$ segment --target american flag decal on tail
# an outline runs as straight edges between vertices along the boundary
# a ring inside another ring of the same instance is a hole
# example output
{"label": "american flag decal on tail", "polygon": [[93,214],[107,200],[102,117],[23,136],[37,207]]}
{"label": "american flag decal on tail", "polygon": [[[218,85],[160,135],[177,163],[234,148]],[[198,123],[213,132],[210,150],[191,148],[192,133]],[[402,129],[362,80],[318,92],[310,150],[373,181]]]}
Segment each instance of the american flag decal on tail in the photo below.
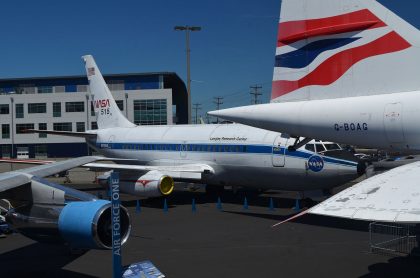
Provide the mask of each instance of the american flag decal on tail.
{"label": "american flag decal on tail", "polygon": [[88,76],[91,76],[95,75],[95,68],[94,67],[90,67],[89,69],[88,67],[88,73],[87,71]]}

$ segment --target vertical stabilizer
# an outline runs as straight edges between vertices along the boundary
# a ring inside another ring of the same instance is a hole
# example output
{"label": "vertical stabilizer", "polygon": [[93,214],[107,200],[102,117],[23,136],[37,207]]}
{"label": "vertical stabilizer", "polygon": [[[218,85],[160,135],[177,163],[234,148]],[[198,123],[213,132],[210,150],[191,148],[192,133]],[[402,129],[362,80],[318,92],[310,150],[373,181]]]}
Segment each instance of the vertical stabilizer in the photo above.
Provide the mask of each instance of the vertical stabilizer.
{"label": "vertical stabilizer", "polygon": [[392,12],[374,0],[282,0],[272,89],[272,102],[324,99],[393,93],[420,90],[420,32],[415,28]]}
{"label": "vertical stabilizer", "polygon": [[90,90],[93,96],[93,105],[97,119],[97,124],[99,129],[109,128],[116,127],[132,127],[137,126],[132,123],[122,114],[115,101],[100,71],[91,55],[86,55],[81,58],[84,60],[86,69],[87,77],[89,81]]}

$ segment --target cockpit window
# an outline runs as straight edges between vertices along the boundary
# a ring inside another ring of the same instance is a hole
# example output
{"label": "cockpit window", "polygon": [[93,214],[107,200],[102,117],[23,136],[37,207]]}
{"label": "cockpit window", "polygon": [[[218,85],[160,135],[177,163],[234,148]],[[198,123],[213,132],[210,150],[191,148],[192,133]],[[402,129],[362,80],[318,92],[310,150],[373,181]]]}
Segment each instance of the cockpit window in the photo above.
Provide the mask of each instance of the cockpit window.
{"label": "cockpit window", "polygon": [[327,150],[339,150],[341,149],[339,145],[335,143],[325,143],[324,145]]}
{"label": "cockpit window", "polygon": [[305,147],[305,149],[310,151],[315,152],[314,144],[306,144]]}
{"label": "cockpit window", "polygon": [[315,144],[316,146],[316,152],[322,152],[326,150],[324,146],[321,144]]}

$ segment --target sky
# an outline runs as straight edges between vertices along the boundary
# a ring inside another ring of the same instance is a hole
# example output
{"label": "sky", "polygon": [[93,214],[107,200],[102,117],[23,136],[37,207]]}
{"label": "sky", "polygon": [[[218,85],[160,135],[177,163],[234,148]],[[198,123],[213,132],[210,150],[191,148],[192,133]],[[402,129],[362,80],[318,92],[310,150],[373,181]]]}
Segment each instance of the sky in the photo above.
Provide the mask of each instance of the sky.
{"label": "sky", "polygon": [[[280,0],[199,0],[162,0],[146,1],[142,0],[100,1],[16,0],[12,1],[2,1],[0,21],[1,46],[0,57],[0,79],[13,78],[73,75],[85,75],[81,55],[92,54],[101,70],[104,74],[146,72],[175,72],[186,82],[185,32],[174,32],[174,26],[179,25],[201,26],[203,30],[191,33],[190,47],[191,53],[192,103],[200,103],[202,108],[198,113],[204,115],[207,111],[216,109],[214,97],[223,97],[223,104],[219,107],[224,108],[251,104],[250,85],[262,85],[260,102],[268,102],[271,90],[271,83],[280,6]],[[420,5],[408,0],[379,0],[382,3],[419,29],[420,23],[417,10]]]}

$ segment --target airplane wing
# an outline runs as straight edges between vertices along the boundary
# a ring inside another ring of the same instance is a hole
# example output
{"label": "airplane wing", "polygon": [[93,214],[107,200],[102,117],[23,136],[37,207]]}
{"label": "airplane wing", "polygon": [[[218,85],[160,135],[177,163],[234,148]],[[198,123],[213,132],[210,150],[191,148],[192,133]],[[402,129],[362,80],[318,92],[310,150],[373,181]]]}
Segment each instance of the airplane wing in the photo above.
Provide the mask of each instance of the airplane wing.
{"label": "airplane wing", "polygon": [[94,156],[87,156],[61,161],[47,164],[14,171],[0,174],[0,192],[2,192],[22,185],[31,181],[31,176],[45,177],[71,169],[82,165],[88,163],[103,159],[102,157]]}
{"label": "airplane wing", "polygon": [[420,162],[414,162],[393,169],[365,180],[335,195],[321,203],[309,209],[308,213],[345,218],[362,220],[386,222],[411,223],[420,223],[420,188],[419,184],[420,176]]}
{"label": "airplane wing", "polygon": [[29,164],[33,164],[38,165],[54,163],[56,161],[47,160],[43,160],[25,159],[18,159],[4,158],[0,158],[0,163],[4,163]]}
{"label": "airplane wing", "polygon": [[100,163],[88,163],[82,166],[87,167],[92,169],[111,170],[123,170],[142,171],[140,172],[156,170],[161,172],[166,175],[171,176],[173,179],[178,180],[186,179],[191,180],[202,180],[202,174],[206,173],[210,174],[214,174],[214,169],[210,166],[206,164],[189,164],[173,166],[137,165],[114,164]]}

